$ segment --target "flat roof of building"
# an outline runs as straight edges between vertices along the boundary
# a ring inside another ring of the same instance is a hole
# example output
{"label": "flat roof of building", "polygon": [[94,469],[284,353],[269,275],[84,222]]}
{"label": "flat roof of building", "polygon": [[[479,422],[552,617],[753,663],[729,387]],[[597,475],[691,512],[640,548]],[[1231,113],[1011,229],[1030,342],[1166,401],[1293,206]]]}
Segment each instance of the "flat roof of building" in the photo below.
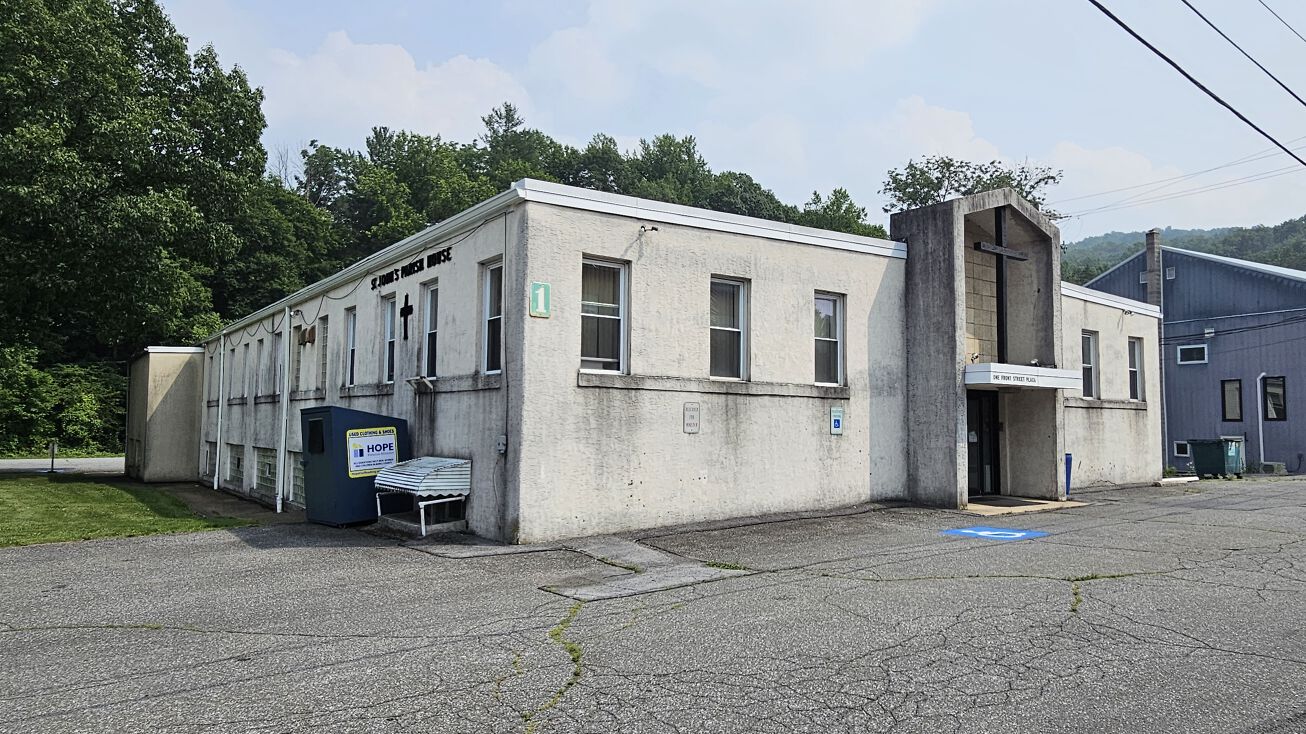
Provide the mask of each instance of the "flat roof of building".
{"label": "flat roof of building", "polygon": [[1061,292],[1062,296],[1099,304],[1157,318],[1161,317],[1160,307],[1146,303],[1062,281],[1061,286]]}
{"label": "flat roof of building", "polygon": [[[1231,266],[1284,278],[1301,282],[1306,282],[1306,271],[1271,265],[1252,261],[1162,245],[1162,251],[1193,257]],[[1086,285],[1092,284],[1125,266],[1136,258],[1146,255],[1147,251],[1143,250],[1128,257],[1091,279]]]}
{"label": "flat roof of building", "polygon": [[243,327],[360,277],[385,264],[402,259],[459,233],[473,228],[524,201],[617,215],[653,223],[672,224],[901,259],[906,259],[906,245],[888,240],[849,234],[639,198],[530,179],[521,179],[509,189],[362,259],[331,275],[229,324],[220,331],[209,335],[204,341],[210,341],[231,330]]}

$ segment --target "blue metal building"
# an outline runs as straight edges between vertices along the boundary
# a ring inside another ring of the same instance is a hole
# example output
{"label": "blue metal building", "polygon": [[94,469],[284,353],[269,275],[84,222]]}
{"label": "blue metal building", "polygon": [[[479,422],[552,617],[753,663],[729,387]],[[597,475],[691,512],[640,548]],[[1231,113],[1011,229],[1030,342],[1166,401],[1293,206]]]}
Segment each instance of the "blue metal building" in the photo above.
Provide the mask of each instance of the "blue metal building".
{"label": "blue metal building", "polygon": [[[1231,437],[1244,438],[1246,464],[1254,471],[1261,462],[1279,462],[1290,472],[1306,472],[1306,272],[1175,248],[1161,247],[1158,274],[1151,282],[1160,284],[1163,325],[1162,350],[1165,403],[1164,429],[1168,464],[1182,470],[1191,467],[1189,440]],[[1086,284],[1088,288],[1155,304],[1158,298],[1149,292],[1149,250],[1127,259]]]}

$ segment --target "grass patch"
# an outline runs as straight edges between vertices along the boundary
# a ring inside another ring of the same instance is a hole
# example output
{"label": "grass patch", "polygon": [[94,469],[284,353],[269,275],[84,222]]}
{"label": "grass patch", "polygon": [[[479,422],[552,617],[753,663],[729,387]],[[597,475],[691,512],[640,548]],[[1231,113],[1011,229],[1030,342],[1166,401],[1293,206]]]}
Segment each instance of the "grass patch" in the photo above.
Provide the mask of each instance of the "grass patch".
{"label": "grass patch", "polygon": [[178,498],[154,488],[67,475],[0,475],[0,547],[101,538],[138,536],[161,533],[187,532],[247,525],[248,521],[231,518],[203,518],[196,515]]}
{"label": "grass patch", "polygon": [[745,566],[738,564],[727,562],[710,561],[703,564],[709,567],[724,570],[731,570],[746,571],[750,569]]}

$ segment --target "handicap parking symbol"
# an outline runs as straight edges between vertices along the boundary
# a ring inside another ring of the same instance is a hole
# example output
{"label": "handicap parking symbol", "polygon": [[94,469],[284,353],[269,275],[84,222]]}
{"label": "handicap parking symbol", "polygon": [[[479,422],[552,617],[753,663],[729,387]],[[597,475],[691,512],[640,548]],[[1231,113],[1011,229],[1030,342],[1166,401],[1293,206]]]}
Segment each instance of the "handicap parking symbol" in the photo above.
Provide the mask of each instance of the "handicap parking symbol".
{"label": "handicap parking symbol", "polygon": [[1047,536],[1047,532],[1032,530],[1025,530],[1009,528],[997,528],[981,526],[944,530],[941,534],[1002,541],[1031,539]]}

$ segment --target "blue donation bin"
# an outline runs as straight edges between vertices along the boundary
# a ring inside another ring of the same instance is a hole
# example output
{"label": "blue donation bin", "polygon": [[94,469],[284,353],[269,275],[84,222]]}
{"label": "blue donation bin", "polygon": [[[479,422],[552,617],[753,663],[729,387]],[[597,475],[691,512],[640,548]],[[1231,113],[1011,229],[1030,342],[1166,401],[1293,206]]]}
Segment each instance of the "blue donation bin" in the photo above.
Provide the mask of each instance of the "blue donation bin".
{"label": "blue donation bin", "polygon": [[399,418],[332,406],[301,409],[301,420],[306,518],[311,522],[339,526],[376,521],[377,511],[374,478],[382,469],[411,458],[407,422]]}

